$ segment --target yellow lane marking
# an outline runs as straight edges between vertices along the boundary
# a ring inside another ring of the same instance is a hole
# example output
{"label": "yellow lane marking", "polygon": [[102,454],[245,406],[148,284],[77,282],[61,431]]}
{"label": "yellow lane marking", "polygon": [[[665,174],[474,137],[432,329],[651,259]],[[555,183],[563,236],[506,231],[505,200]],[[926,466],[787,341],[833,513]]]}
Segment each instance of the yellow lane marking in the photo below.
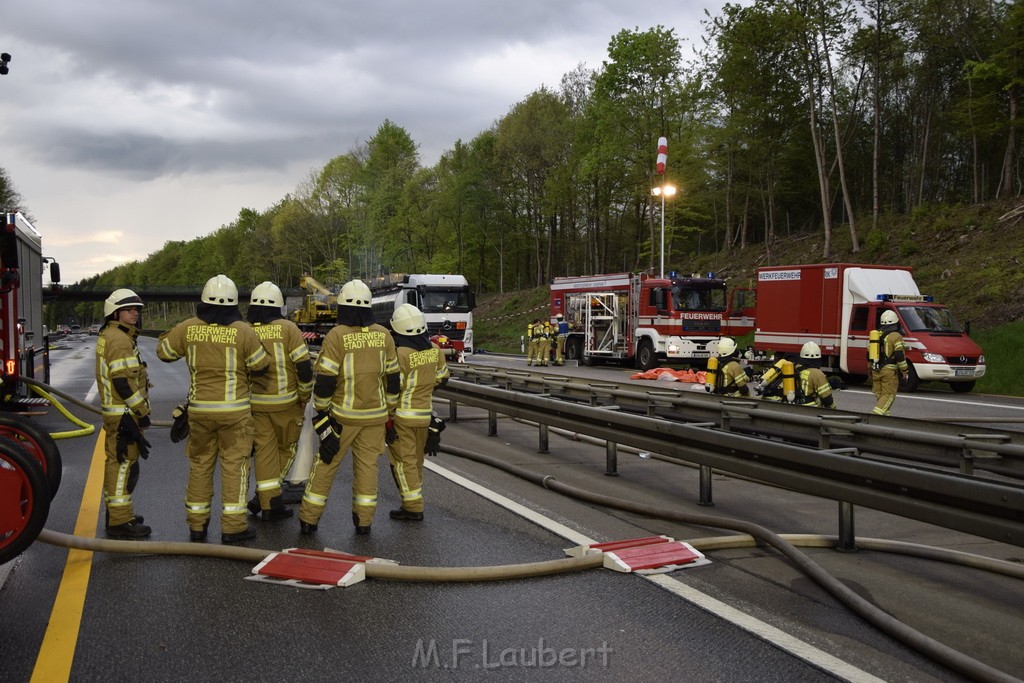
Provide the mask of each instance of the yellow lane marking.
{"label": "yellow lane marking", "polygon": [[[70,549],[47,629],[38,655],[31,679],[31,683],[46,683],[69,680],[91,571],[93,551]],[[104,447],[104,433],[101,428],[94,450],[74,532],[76,536],[91,538],[95,537],[102,490],[105,460]]]}

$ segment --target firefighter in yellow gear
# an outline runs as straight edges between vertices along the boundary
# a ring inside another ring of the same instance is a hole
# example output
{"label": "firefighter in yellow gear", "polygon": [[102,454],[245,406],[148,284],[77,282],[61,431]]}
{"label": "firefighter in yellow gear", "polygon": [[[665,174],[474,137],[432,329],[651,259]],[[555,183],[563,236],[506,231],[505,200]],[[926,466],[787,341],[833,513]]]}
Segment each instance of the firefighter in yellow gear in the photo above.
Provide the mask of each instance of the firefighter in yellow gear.
{"label": "firefighter in yellow gear", "polygon": [[157,354],[161,360],[171,363],[185,357],[191,377],[188,416],[189,433],[185,451],[190,463],[185,504],[191,542],[206,541],[214,491],[214,471],[219,461],[222,505],[221,518],[222,543],[235,543],[255,537],[255,528],[248,523],[246,501],[254,429],[250,400],[251,379],[267,372],[271,361],[258,337],[239,312],[237,287],[228,276],[221,274],[209,279],[203,289],[195,317],[184,320],[159,337]]}
{"label": "firefighter in yellow gear", "polygon": [[560,366],[564,366],[564,351],[570,327],[569,323],[564,318],[563,314],[560,313],[556,315],[556,324],[554,329],[555,339],[555,355],[554,364]]}
{"label": "firefighter in yellow gear", "polygon": [[313,371],[308,348],[297,325],[283,316],[284,298],[280,288],[266,280],[252,290],[246,316],[271,360],[268,372],[253,379],[251,401],[254,423],[254,455],[256,494],[247,504],[250,512],[266,521],[284,520],[293,516],[293,511],[283,503],[282,483],[292,464],[302,427],[304,408],[310,399],[313,385]]}
{"label": "firefighter in yellow gear", "polygon": [[539,320],[534,323],[533,330],[534,338],[536,341],[534,365],[546,366],[549,364],[552,338],[552,328],[550,322],[546,320],[541,322]]}
{"label": "firefighter in yellow gear", "polygon": [[377,460],[384,450],[387,419],[397,405],[400,383],[399,368],[394,340],[386,328],[374,323],[370,289],[360,280],[352,280],[344,285],[339,295],[337,325],[326,335],[316,362],[313,398],[317,413],[314,423],[320,442],[318,457],[314,461],[300,507],[300,532],[305,535],[314,534],[325,508],[336,473],[349,447],[353,454],[353,474],[352,516],[357,535],[369,534],[377,502]]}
{"label": "firefighter in yellow gear", "polygon": [[881,312],[879,329],[878,358],[871,360],[870,370],[872,385],[872,391],[877,400],[871,413],[881,415],[892,415],[891,409],[898,391],[900,378],[908,376],[909,368],[905,355],[906,347],[899,331],[899,318],[894,310],[889,309]]}
{"label": "firefighter in yellow gear", "polygon": [[526,333],[527,355],[527,365],[529,366],[533,364],[536,357],[539,339],[539,335],[535,337],[535,330],[539,332],[540,321],[538,317],[534,321],[528,324]]}
{"label": "firefighter in yellow gear", "polygon": [[[750,377],[740,363],[738,359],[738,349],[734,340],[726,337],[721,339],[718,344],[717,370],[705,384],[705,389],[711,393],[731,397],[749,396],[748,384]],[[710,371],[712,363],[708,363]]]}
{"label": "firefighter in yellow gear", "polygon": [[106,535],[112,538],[142,539],[150,535],[151,530],[134,511],[133,493],[139,477],[139,458],[148,456],[149,445],[142,433],[150,424],[149,385],[147,369],[138,349],[137,339],[140,329],[138,325],[144,303],[134,291],[122,288],[112,292],[104,302],[105,323],[97,338],[95,372],[103,419],[105,461],[103,489],[106,514]]}
{"label": "firefighter in yellow gear", "polygon": [[391,519],[422,521],[424,507],[422,491],[423,463],[428,432],[432,416],[432,397],[435,386],[444,384],[449,378],[449,370],[443,353],[437,344],[431,342],[427,335],[427,326],[422,311],[410,304],[402,304],[395,311],[391,319],[401,377],[401,386],[398,401],[390,420],[387,435],[389,464],[402,499],[401,508],[389,512]]}
{"label": "firefighter in yellow gear", "polygon": [[796,370],[797,394],[796,402],[801,405],[832,409],[836,409],[832,388],[827,378],[820,369],[821,361],[821,348],[816,342],[807,342],[802,346]]}

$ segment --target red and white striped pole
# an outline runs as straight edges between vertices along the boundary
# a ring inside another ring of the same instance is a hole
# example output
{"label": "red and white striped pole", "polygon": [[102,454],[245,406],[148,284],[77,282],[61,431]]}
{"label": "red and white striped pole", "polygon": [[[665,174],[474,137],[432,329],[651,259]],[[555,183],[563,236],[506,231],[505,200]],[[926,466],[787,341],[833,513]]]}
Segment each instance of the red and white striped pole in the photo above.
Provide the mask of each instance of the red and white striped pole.
{"label": "red and white striped pole", "polygon": [[[665,271],[665,200],[664,181],[659,193],[661,200],[661,238],[660,261],[660,277],[664,279]],[[656,167],[656,173],[664,177],[667,161],[667,137],[660,137],[658,141],[658,151]]]}
{"label": "red and white striped pole", "polygon": [[660,137],[658,141],[658,151],[656,169],[657,174],[663,175],[665,172],[667,161],[667,137]]}

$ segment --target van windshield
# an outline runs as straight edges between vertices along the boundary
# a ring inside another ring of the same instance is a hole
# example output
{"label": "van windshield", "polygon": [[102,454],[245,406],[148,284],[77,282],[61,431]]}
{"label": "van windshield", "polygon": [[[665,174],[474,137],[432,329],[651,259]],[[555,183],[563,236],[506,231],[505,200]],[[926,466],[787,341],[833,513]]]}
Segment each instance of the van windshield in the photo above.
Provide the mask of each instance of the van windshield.
{"label": "van windshield", "polygon": [[962,333],[963,329],[954,317],[949,309],[944,307],[914,306],[900,306],[899,311],[903,321],[909,331],[917,332],[921,331],[932,332]]}

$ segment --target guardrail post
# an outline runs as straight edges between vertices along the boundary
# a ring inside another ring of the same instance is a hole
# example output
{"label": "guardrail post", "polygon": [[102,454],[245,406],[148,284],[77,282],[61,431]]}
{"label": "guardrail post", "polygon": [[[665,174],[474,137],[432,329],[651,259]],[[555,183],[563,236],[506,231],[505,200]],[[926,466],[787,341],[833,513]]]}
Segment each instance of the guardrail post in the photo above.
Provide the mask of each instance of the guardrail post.
{"label": "guardrail post", "polygon": [[699,470],[699,496],[698,505],[705,506],[714,506],[712,495],[712,467],[705,465],[700,465]]}
{"label": "guardrail post", "polygon": [[458,421],[458,412],[457,408],[458,402],[454,399],[449,399],[449,422],[454,423]]}
{"label": "guardrail post", "polygon": [[539,436],[538,453],[545,454],[549,453],[549,437],[548,430],[549,428],[547,424],[539,424]]}
{"label": "guardrail post", "polygon": [[488,410],[488,436],[493,437],[497,436],[497,415],[496,411],[492,410]]}
{"label": "guardrail post", "polygon": [[839,527],[838,542],[835,550],[842,552],[854,552],[858,550],[855,543],[854,518],[855,516],[854,507],[851,503],[839,501]]}
{"label": "guardrail post", "polygon": [[610,476],[618,476],[617,467],[617,443],[610,441],[606,441],[606,470],[605,475]]}

